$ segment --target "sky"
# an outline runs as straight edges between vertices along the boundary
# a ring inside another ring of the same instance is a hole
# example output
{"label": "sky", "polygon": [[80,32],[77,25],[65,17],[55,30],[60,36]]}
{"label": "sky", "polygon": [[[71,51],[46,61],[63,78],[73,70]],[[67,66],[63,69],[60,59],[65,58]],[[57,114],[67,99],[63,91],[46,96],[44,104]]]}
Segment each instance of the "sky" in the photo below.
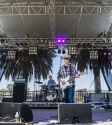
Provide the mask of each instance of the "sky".
{"label": "sky", "polygon": [[[79,77],[81,78],[76,78],[75,89],[76,90],[82,89],[83,88],[87,88],[87,90],[94,90],[94,77],[93,72],[88,69],[89,70],[84,72],[88,73],[82,76]],[[54,58],[53,63],[53,73],[48,74],[48,75],[52,75],[52,78],[55,80],[56,84],[59,84],[59,81],[57,81],[57,74],[59,70],[60,65],[61,63],[61,67],[64,63],[62,57],[65,55],[63,54],[57,54],[57,56],[58,57]],[[5,80],[5,77],[3,77],[0,83],[0,89],[6,89],[7,84],[14,84],[14,83],[11,78],[9,80]],[[36,90],[40,90],[41,88],[39,84],[38,86],[37,82],[36,84],[33,77],[31,81],[32,82],[28,82],[28,86],[32,92],[33,90],[34,92],[34,87],[35,89]],[[100,73],[101,83],[101,89],[104,90],[108,90],[107,86],[103,77],[102,73]],[[43,84],[41,85],[46,84],[47,84],[48,79],[46,80],[41,79],[41,81]]]}

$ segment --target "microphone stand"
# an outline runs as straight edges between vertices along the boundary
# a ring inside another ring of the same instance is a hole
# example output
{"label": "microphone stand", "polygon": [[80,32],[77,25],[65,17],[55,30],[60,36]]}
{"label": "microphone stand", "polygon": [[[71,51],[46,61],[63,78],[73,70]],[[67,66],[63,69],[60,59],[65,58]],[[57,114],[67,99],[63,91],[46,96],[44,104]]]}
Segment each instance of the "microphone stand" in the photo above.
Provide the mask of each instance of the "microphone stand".
{"label": "microphone stand", "polygon": [[58,78],[59,90],[58,94],[59,98],[59,101],[57,102],[60,102],[60,95],[61,97],[60,93],[61,95],[60,86],[60,79],[59,81],[60,76],[61,66],[62,60],[62,56],[60,59],[60,64],[58,73],[58,77],[56,78]]}

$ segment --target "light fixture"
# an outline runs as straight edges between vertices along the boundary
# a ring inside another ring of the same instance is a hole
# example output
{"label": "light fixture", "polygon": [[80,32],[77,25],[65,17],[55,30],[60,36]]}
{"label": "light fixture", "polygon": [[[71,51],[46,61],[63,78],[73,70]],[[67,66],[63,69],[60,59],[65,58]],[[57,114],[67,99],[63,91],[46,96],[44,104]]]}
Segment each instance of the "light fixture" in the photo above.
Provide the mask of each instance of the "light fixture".
{"label": "light fixture", "polygon": [[7,53],[6,51],[2,51],[1,53],[4,57],[5,55],[6,57]]}
{"label": "light fixture", "polygon": [[36,55],[37,53],[37,47],[31,46],[33,47],[29,47],[29,54],[32,55]]}
{"label": "light fixture", "polygon": [[56,42],[58,45],[61,44],[66,44],[66,39],[62,38],[58,38],[57,37]]}
{"label": "light fixture", "polygon": [[62,53],[63,54],[67,53],[66,52],[63,48]]}
{"label": "light fixture", "polygon": [[17,43],[15,43],[14,46],[16,48],[20,45]]}
{"label": "light fixture", "polygon": [[103,55],[106,56],[106,55],[109,56],[111,55],[111,52],[104,52]]}
{"label": "light fixture", "polygon": [[51,49],[57,49],[57,45],[55,41],[56,40],[48,40],[48,47]]}
{"label": "light fixture", "polygon": [[61,49],[58,49],[58,54],[61,54]]}
{"label": "light fixture", "polygon": [[77,50],[78,52],[77,47],[78,46],[73,45],[75,46],[71,45],[69,46],[68,47],[68,54],[77,54]]}
{"label": "light fixture", "polygon": [[7,55],[7,59],[15,59],[16,55],[16,51],[10,50],[12,51],[8,51]]}
{"label": "light fixture", "polygon": [[20,42],[19,47],[23,47],[23,43],[21,43]]}
{"label": "light fixture", "polygon": [[90,59],[98,59],[98,51],[89,51],[90,53]]}

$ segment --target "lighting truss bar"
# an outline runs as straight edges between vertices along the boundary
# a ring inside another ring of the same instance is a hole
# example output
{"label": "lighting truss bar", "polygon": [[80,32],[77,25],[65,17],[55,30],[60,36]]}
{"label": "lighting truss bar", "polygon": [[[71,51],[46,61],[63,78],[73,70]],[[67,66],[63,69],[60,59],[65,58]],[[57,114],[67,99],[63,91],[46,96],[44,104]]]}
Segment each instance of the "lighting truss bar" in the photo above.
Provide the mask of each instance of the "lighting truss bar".
{"label": "lighting truss bar", "polygon": [[[52,6],[56,7],[53,9],[55,10],[54,14],[57,15],[78,15],[82,14],[83,15],[112,15],[112,2],[54,2],[56,3]],[[0,16],[5,16],[9,15],[7,16],[18,15],[47,15],[51,14],[49,12],[49,3],[47,2],[31,2],[27,3],[0,3]],[[55,0],[51,0],[49,1],[53,1]]]}
{"label": "lighting truss bar", "polygon": [[[15,43],[19,43],[17,44],[24,43],[22,44],[26,43],[28,45],[24,48],[29,48],[27,47],[34,45],[32,46],[37,46],[39,49],[39,47],[42,48],[56,48],[61,45],[57,45],[56,43],[56,40],[52,40],[51,38],[40,38],[42,39],[36,38],[26,38],[28,39],[24,38],[1,38],[0,41],[0,48],[2,49],[6,49],[13,48]],[[63,45],[63,46],[68,48],[68,46],[82,44],[80,45],[87,44],[85,45],[89,44],[92,46],[83,48],[83,46],[79,48],[84,49],[112,49],[112,40],[111,40],[112,38],[66,38],[66,44]],[[4,42],[1,42],[1,40],[4,40]]]}
{"label": "lighting truss bar", "polygon": [[48,5],[49,11],[49,18],[50,22],[51,34],[51,38],[54,39],[55,37],[55,0],[49,0],[49,5],[48,3],[49,7]]}

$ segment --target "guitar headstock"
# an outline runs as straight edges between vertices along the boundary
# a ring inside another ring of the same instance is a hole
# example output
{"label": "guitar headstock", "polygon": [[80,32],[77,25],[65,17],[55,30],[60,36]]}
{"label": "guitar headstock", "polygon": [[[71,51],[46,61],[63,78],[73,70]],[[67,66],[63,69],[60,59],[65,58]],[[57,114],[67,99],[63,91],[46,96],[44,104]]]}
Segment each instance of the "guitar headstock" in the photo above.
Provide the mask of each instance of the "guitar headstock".
{"label": "guitar headstock", "polygon": [[86,72],[81,72],[80,75],[88,74]]}

